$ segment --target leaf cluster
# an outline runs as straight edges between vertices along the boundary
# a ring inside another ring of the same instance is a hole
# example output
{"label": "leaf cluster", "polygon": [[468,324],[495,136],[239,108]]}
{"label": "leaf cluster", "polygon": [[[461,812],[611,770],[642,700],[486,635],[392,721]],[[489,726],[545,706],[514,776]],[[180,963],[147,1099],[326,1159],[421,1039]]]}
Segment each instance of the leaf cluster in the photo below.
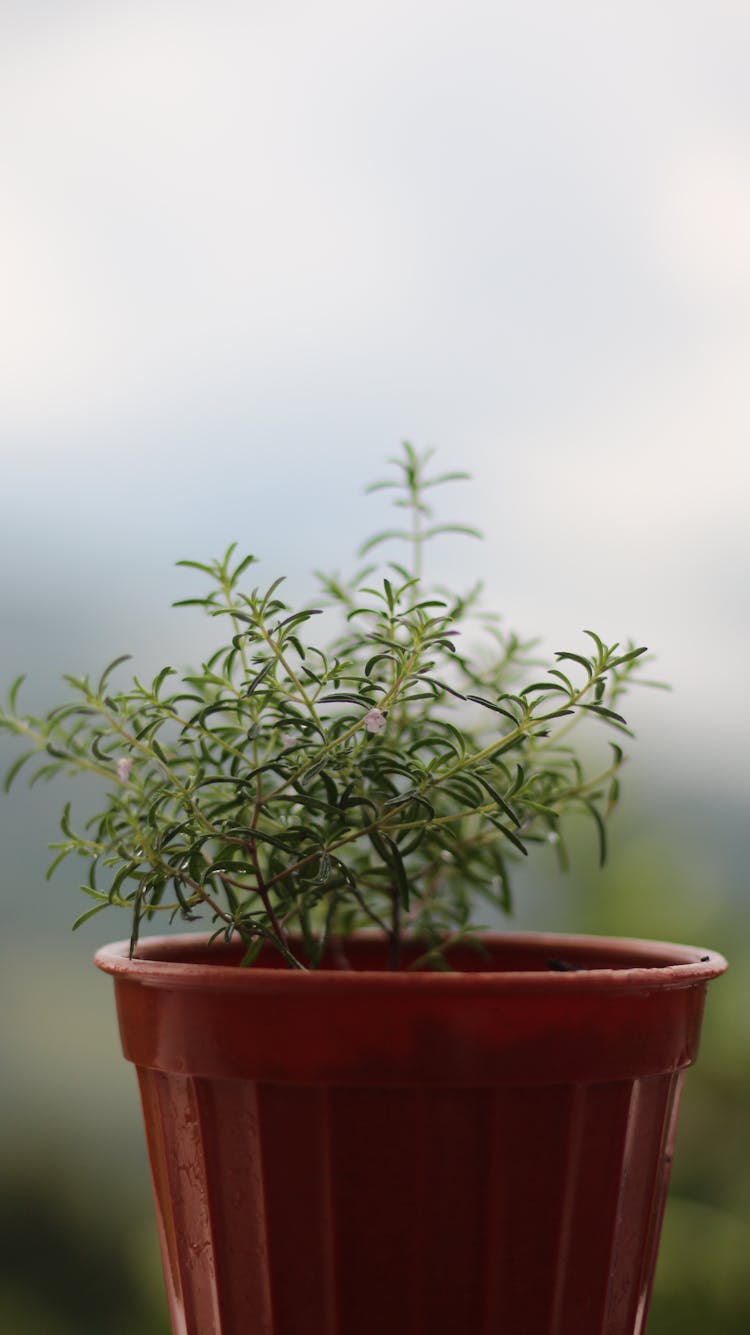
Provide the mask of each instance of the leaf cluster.
{"label": "leaf cluster", "polygon": [[144,921],[209,918],[218,936],[242,938],[249,965],[268,943],[294,968],[315,968],[331,949],[345,963],[345,936],[362,927],[375,928],[388,939],[392,967],[399,967],[404,941],[414,936],[426,944],[419,964],[442,967],[447,946],[471,932],[480,900],[506,913],[512,910],[511,867],[534,843],[553,842],[562,866],[567,864],[564,817],[577,808],[592,820],[602,863],[606,855],[606,819],[617,801],[623,750],[612,740],[607,762],[591,775],[569,738],[584,719],[630,736],[619,705],[645,650],[632,644],[610,646],[589,630],[585,649],[559,652],[546,670],[535,665],[528,645],[479,608],[480,587],[459,595],[424,583],[423,550],[435,537],[467,527],[434,522],[427,494],[464,474],[429,475],[430,452],[420,454],[406,443],[391,476],[369,490],[391,490],[406,523],[378,533],[363,546],[362,556],[392,539],[407,544],[406,561],[360,570],[350,579],[320,574],[321,607],[296,607],[283,598],[281,578],[262,588],[247,584],[255,558],[231,545],[219,560],[178,562],[208,586],[175,606],[196,606],[217,623],[219,646],[199,668],[181,672],[168,665],[152,681],[115,689],[111,682],[126,659],[116,658],[98,678],[67,676],[70,698],[39,718],[18,712],[18,680],[0,717],[0,727],[25,745],[7,774],[6,787],[25,769],[32,785],[60,774],[96,774],[104,786],[102,806],[77,830],[66,805],[51,870],[73,854],[85,858],[87,907],[75,926],[112,905],[130,910],[134,947]]}

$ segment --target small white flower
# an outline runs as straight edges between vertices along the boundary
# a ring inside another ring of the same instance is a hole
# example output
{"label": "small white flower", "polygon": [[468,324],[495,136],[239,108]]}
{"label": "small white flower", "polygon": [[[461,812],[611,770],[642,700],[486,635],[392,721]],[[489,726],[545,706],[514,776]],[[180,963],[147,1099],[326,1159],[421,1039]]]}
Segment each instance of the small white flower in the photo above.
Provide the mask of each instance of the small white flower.
{"label": "small white flower", "polygon": [[374,734],[379,733],[384,729],[386,722],[386,715],[380,710],[374,707],[364,716],[364,721],[367,731]]}
{"label": "small white flower", "polygon": [[116,770],[118,779],[123,783],[127,783],[129,778],[133,763],[132,758],[126,757],[121,757],[116,764]]}

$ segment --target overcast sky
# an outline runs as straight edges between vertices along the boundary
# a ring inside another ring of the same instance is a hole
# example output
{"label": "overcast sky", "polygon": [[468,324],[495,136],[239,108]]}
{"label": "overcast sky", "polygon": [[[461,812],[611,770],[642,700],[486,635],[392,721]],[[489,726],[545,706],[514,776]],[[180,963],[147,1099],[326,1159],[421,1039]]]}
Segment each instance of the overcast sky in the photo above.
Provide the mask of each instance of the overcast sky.
{"label": "overcast sky", "polygon": [[446,508],[486,530],[486,548],[445,544],[439,573],[484,574],[489,598],[523,633],[543,632],[551,648],[575,647],[583,625],[651,644],[676,695],[636,707],[648,752],[687,774],[705,745],[712,782],[746,772],[750,732],[713,693],[722,670],[736,683],[748,659],[750,250],[750,11],[746,3],[440,3],[309,3],[164,0],[53,4],[4,1],[0,45],[0,455],[0,667],[3,677],[88,668],[130,648],[163,661],[189,657],[191,624],[165,608],[188,591],[174,560],[215,554],[234,537],[306,592],[308,568],[344,564],[353,546],[386,516],[361,490],[405,436],[475,475]]}

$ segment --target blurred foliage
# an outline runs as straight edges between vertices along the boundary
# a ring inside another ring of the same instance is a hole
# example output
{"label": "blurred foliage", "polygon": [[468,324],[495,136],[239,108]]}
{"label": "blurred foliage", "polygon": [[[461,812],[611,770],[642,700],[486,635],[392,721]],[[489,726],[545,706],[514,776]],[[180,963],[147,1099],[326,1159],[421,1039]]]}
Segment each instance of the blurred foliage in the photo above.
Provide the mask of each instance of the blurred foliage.
{"label": "blurred foliage", "polygon": [[161,1284],[155,1227],[145,1209],[135,1214],[125,1204],[123,1186],[115,1172],[104,1188],[90,1196],[61,1166],[25,1161],[5,1164],[0,1172],[0,1330],[17,1335],[167,1335],[170,1329]]}

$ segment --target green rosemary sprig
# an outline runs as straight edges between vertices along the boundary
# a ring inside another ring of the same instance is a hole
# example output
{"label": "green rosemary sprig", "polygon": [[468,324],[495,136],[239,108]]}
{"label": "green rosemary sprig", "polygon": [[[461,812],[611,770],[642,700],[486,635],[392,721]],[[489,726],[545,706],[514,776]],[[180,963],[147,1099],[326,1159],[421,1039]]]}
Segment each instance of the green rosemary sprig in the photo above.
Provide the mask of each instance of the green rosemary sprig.
{"label": "green rosemary sprig", "polygon": [[[391,963],[398,968],[404,940],[413,936],[425,942],[422,963],[440,967],[447,945],[471,932],[481,899],[506,913],[512,909],[510,866],[535,843],[552,840],[565,866],[564,817],[577,807],[594,822],[601,861],[606,857],[606,820],[617,801],[623,750],[615,741],[606,766],[590,777],[568,737],[585,720],[630,736],[619,703],[644,659],[642,647],[606,643],[589,630],[584,649],[560,652],[545,671],[529,658],[534,649],[479,609],[480,585],[462,594],[428,585],[423,576],[425,546],[446,532],[477,533],[467,526],[434,522],[429,493],[465,474],[429,475],[430,452],[420,454],[407,444],[395,462],[397,474],[368,488],[391,491],[407,522],[378,532],[361,547],[361,557],[390,541],[405,543],[408,562],[366,567],[350,579],[319,575],[323,607],[296,607],[280,597],[281,579],[262,589],[244,584],[255,559],[231,545],[220,560],[178,562],[208,581],[208,590],[176,603],[199,607],[229,633],[200,668],[180,673],[167,666],[146,686],[137,677],[118,691],[110,683],[125,659],[115,659],[98,679],[66,677],[72,698],[38,718],[18,711],[19,678],[0,714],[0,727],[24,746],[7,773],[7,788],[27,766],[31,784],[62,774],[94,774],[105,783],[103,805],[77,831],[67,805],[51,871],[73,853],[89,864],[84,892],[92,903],[75,925],[113,905],[131,911],[133,946],[145,921],[206,916],[221,935],[243,939],[248,964],[270,943],[292,967],[315,968],[332,939],[373,924],[389,938]],[[331,627],[326,637],[311,639],[319,619]]]}

